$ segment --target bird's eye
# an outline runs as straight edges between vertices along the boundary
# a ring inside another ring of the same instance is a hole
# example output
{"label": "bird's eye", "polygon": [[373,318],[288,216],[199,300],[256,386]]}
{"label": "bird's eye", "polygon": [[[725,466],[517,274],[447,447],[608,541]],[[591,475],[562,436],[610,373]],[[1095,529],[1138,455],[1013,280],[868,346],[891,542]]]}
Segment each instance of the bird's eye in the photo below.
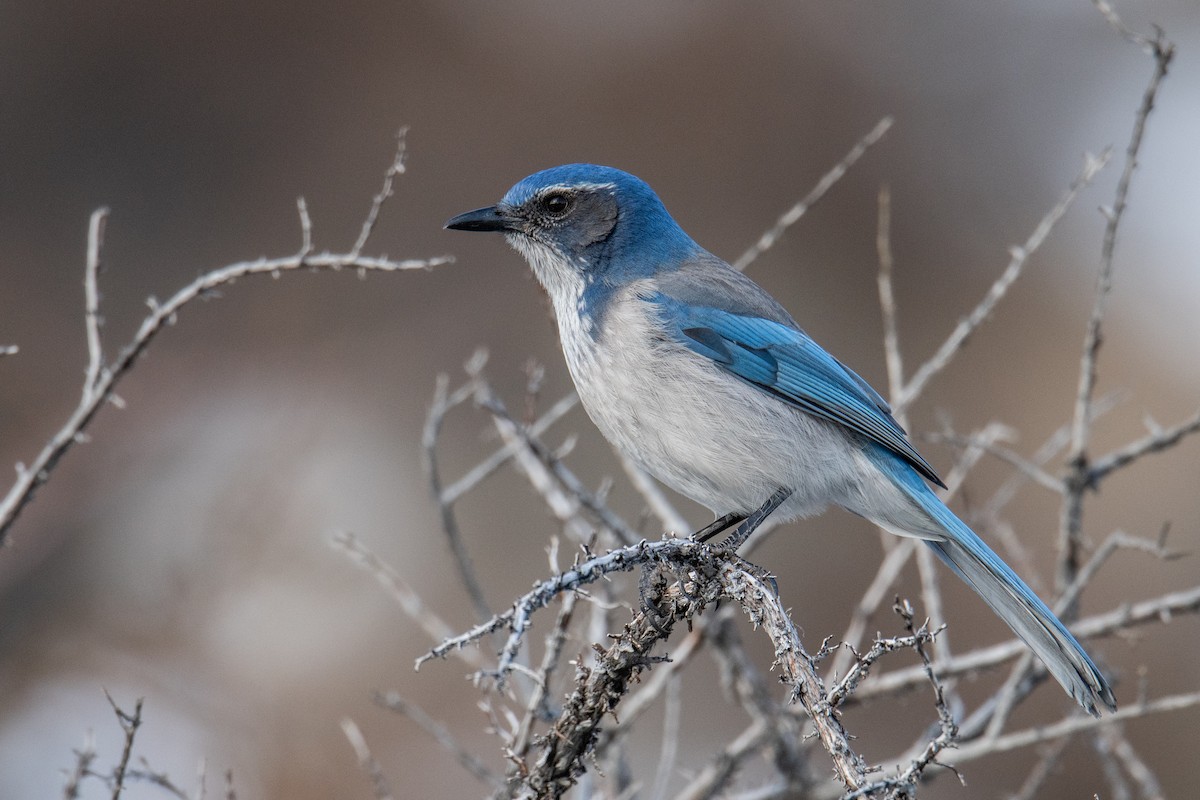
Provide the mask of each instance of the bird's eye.
{"label": "bird's eye", "polygon": [[570,209],[572,204],[572,200],[570,196],[561,192],[555,192],[549,194],[542,198],[541,205],[544,211],[552,217],[563,217]]}

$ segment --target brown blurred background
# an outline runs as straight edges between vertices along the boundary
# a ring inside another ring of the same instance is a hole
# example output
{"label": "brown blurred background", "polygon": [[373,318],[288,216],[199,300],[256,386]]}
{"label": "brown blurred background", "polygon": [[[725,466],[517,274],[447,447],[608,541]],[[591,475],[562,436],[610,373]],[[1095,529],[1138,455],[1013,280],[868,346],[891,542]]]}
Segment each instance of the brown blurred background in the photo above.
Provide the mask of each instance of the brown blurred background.
{"label": "brown blurred background", "polygon": [[[101,689],[126,705],[147,697],[138,751],[188,787],[203,756],[213,782],[232,767],[239,797],[367,798],[371,790],[337,724],[347,714],[359,722],[402,797],[476,797],[485,791],[411,723],[371,706],[369,690],[394,687],[449,723],[467,744],[500,763],[457,661],[411,669],[429,643],[368,578],[328,545],[333,531],[351,529],[389,560],[454,625],[471,624],[419,465],[419,432],[438,371],[456,372],[478,344],[490,347],[492,379],[518,404],[529,358],[547,364],[547,398],[569,389],[547,310],[522,263],[496,239],[443,232],[449,215],[493,201],[530,171],[570,160],[616,164],[649,180],[684,227],[708,248],[732,260],[885,114],[897,119],[889,136],[751,271],[822,342],[879,387],[885,383],[875,287],[875,194],[891,185],[902,343],[911,370],[971,306],[1079,170],[1085,151],[1124,147],[1152,61],[1109,29],[1090,4],[835,3],[269,3],[47,2],[0,8],[0,342],[22,348],[0,362],[0,463],[30,459],[76,404],[86,358],[81,289],[87,216],[97,205],[111,206],[102,288],[108,353],[129,340],[151,294],[163,298],[207,268],[299,248],[295,197],[307,197],[319,248],[348,248],[391,155],[396,128],[410,124],[409,167],[369,249],[402,258],[454,253],[458,263],[429,273],[295,275],[245,281],[183,313],[120,387],[126,410],[106,409],[21,519],[0,559],[0,798],[56,797],[73,749],[94,729],[103,766],[117,758],[120,736]],[[1190,0],[1122,6],[1131,27],[1161,23],[1180,50],[1153,117],[1121,237],[1100,391],[1127,390],[1126,401],[1098,427],[1098,453],[1142,434],[1145,415],[1168,425],[1194,412],[1200,392],[1200,222],[1200,8]],[[963,432],[998,419],[1019,429],[1018,450],[1029,455],[1069,415],[1107,205],[1119,171],[1116,163],[1083,195],[995,317],[914,410],[914,429],[932,430],[944,414]],[[755,558],[772,569],[810,640],[838,632],[877,564],[877,537],[861,522],[834,513],[780,532]],[[502,606],[547,570],[543,548],[556,527],[521,479],[505,473],[462,505],[463,529],[493,605]],[[1087,530],[1095,542],[1117,527],[1151,537],[1168,520],[1177,549],[1200,547],[1200,445],[1193,441],[1120,474],[1088,505]],[[1129,643],[1109,640],[1091,648],[1125,677],[1117,696],[1133,699],[1138,665],[1148,664],[1151,695],[1196,688],[1200,625],[1185,617]],[[1132,723],[1130,733],[1173,797],[1195,791],[1195,711]],[[1125,553],[1085,599],[1085,614],[1196,583],[1195,558],[1167,564]],[[571,464],[593,484],[615,474],[614,507],[633,519],[642,507],[580,410],[550,437],[583,436]],[[1017,788],[1031,754],[969,765],[967,790],[940,780],[928,797],[994,797]],[[1047,578],[1053,553],[1056,501],[1030,488],[1010,514]],[[448,426],[444,467],[453,478],[494,446],[483,418],[465,410]],[[743,723],[705,717],[699,704],[685,715],[684,769],[700,766]],[[998,641],[1007,631],[949,581],[955,647]],[[1107,789],[1082,738],[1046,796],[1087,797]],[[967,486],[959,510],[985,500],[1008,470],[988,461]],[[866,755],[880,759],[909,741],[912,726],[872,739]],[[711,664],[689,672],[688,697],[716,694]],[[1068,709],[1055,687],[1042,688],[1051,719]],[[926,443],[922,450],[945,472],[954,453]]]}

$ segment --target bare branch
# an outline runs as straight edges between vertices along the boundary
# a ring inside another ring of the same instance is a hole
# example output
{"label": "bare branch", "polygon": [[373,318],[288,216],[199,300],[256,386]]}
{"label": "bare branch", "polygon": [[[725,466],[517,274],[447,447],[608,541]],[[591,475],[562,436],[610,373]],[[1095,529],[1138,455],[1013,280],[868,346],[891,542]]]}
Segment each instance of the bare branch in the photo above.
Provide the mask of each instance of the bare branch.
{"label": "bare branch", "polygon": [[1102,743],[1105,748],[1105,755],[1111,755],[1137,785],[1142,800],[1166,800],[1166,794],[1154,773],[1133,747],[1124,733],[1123,726],[1109,726],[1097,735],[1097,744]]}
{"label": "bare branch", "polygon": [[662,741],[659,752],[658,761],[652,790],[649,796],[652,800],[665,800],[672,773],[676,770],[680,728],[681,682],[679,674],[675,673],[668,681],[664,707]]}
{"label": "bare branch", "polygon": [[[522,447],[520,442],[514,441],[499,448],[468,471],[459,479],[442,490],[441,502],[453,504],[505,464],[509,462]],[[541,417],[528,427],[529,434],[533,437],[539,437],[579,403],[578,395],[573,392],[564,396],[546,411]]]}
{"label": "bare branch", "polygon": [[361,253],[374,229],[381,209],[384,204],[394,193],[394,181],[397,176],[405,172],[407,126],[398,129],[397,138],[397,145],[392,164],[385,173],[382,187],[380,191],[374,198],[372,204],[364,221],[359,235],[350,251],[350,259],[356,259]]}
{"label": "bare branch", "polygon": [[139,781],[149,783],[159,787],[179,800],[191,800],[186,791],[174,783],[166,772],[152,770],[145,758],[138,759],[142,765],[142,769],[129,769],[126,774],[127,781]]}
{"label": "bare branch", "polygon": [[690,664],[706,639],[708,630],[717,618],[721,617],[727,612],[720,610],[715,616],[703,617],[694,623],[690,632],[670,654],[670,659],[658,667],[649,678],[643,681],[639,690],[628,697],[623,703],[619,723],[601,734],[596,746],[598,753],[603,753],[610,740],[629,731],[636,722],[666,690],[672,678]]}
{"label": "bare branch", "polygon": [[529,430],[513,419],[500,399],[484,381],[480,380],[476,383],[476,400],[479,405],[492,413],[499,430],[506,440],[515,438],[524,444],[528,452],[543,464],[560,486],[588,511],[623,544],[630,545],[637,541],[639,537],[636,532],[598,497],[587,489],[577,477],[538,439],[530,434]]}
{"label": "bare branch", "polygon": [[888,792],[887,796],[911,797],[927,769],[934,764],[952,769],[965,786],[962,775],[952,768],[938,762],[937,758],[945,750],[956,746],[958,728],[945,700],[943,687],[937,676],[925,646],[932,640],[924,625],[919,630],[915,627],[912,608],[908,601],[897,599],[895,610],[902,618],[913,642],[913,646],[921,660],[923,670],[934,691],[940,730],[939,734],[920,746],[912,756],[901,760],[909,763],[892,777],[872,783],[846,795],[845,800],[876,795],[880,792]]}
{"label": "bare branch", "polygon": [[946,756],[956,766],[985,756],[1010,751],[1057,739],[1069,735],[1098,728],[1131,719],[1167,712],[1187,709],[1200,705],[1200,692],[1171,695],[1151,701],[1145,701],[1125,706],[1114,712],[1098,718],[1077,714],[1050,725],[1035,727],[1012,733],[993,739],[982,739],[961,745]]}
{"label": "bare branch", "polygon": [[[376,578],[379,583],[397,603],[409,618],[420,625],[432,641],[439,642],[453,635],[453,629],[430,609],[394,568],[369,549],[352,532],[340,532],[333,537],[332,544],[343,551],[349,558]],[[457,655],[476,667],[480,662],[477,653],[459,650]]]}
{"label": "bare branch", "polygon": [[301,228],[302,240],[301,249],[299,254],[302,259],[313,251],[313,246],[312,223],[305,198],[302,195],[297,198],[297,207]]}
{"label": "bare branch", "polygon": [[1153,555],[1165,561],[1174,560],[1184,554],[1170,551],[1166,547],[1166,538],[1170,527],[1164,525],[1157,540],[1133,536],[1121,531],[1116,531],[1109,535],[1092,556],[1077,573],[1071,585],[1065,589],[1054,605],[1055,612],[1061,614],[1076,603],[1084,590],[1111,556],[1119,550],[1135,550]]}
{"label": "bare branch", "polygon": [[763,746],[774,736],[765,721],[760,719],[754,722],[728,744],[676,797],[675,800],[715,800],[725,796],[725,791],[736,772],[744,762],[759,754]]}
{"label": "bare branch", "polygon": [[536,792],[552,796],[573,783],[581,768],[579,761],[595,741],[599,719],[609,712],[626,690],[630,680],[654,660],[648,655],[651,645],[668,635],[676,619],[690,619],[720,595],[740,604],[755,625],[762,625],[774,641],[777,661],[786,682],[793,686],[793,697],[803,705],[845,788],[852,790],[862,787],[866,766],[850,745],[850,740],[834,710],[824,701],[825,691],[812,657],[805,652],[794,625],[766,576],[737,556],[691,540],[667,539],[652,543],[644,542],[592,558],[534,587],[508,611],[464,634],[442,643],[417,662],[441,656],[505,626],[512,632],[501,654],[496,674],[499,680],[511,667],[532,613],[563,591],[573,591],[614,571],[622,571],[656,563],[683,577],[681,582],[659,589],[657,598],[646,601],[661,614],[637,613],[614,645],[602,653],[595,669],[577,665],[584,675],[554,731],[546,738],[547,746],[528,783]]}
{"label": "bare branch", "polygon": [[[1011,502],[1028,477],[1019,470],[1004,482],[982,509],[981,516],[991,519],[997,518],[1002,510]],[[1070,422],[1060,427],[1046,439],[1029,460],[1040,468],[1056,456],[1070,443]],[[1124,392],[1113,392],[1101,397],[1093,406],[1093,422],[1117,407],[1123,399]]]}
{"label": "bare branch", "polygon": [[1099,157],[1087,156],[1082,170],[1056,205],[1043,217],[1025,243],[1010,250],[1010,262],[975,308],[959,322],[933,356],[920,366],[900,392],[892,397],[893,406],[902,412],[918,398],[928,382],[948,365],[969,338],[989,316],[1021,274],[1026,263],[1046,239],[1058,221],[1072,205],[1076,197],[1108,162],[1111,152],[1106,149]]}
{"label": "bare branch", "polygon": [[381,766],[372,754],[361,731],[355,722],[350,717],[342,718],[341,725],[343,732],[354,751],[359,765],[371,779],[376,800],[393,800],[393,794],[389,782],[384,774]]}
{"label": "bare branch", "polygon": [[526,706],[512,749],[511,759],[518,760],[525,756],[529,748],[533,727],[539,718],[545,711],[545,704],[550,692],[550,681],[559,664],[577,599],[577,594],[569,593],[564,596],[557,619],[548,637],[541,665],[537,672],[537,679]]}
{"label": "bare branch", "polygon": [[1185,437],[1200,431],[1200,411],[1197,414],[1172,428],[1165,430],[1156,431],[1123,447],[1095,460],[1091,465],[1088,476],[1093,487],[1110,474],[1131,464],[1144,456],[1163,451],[1176,445]]}
{"label": "bare branch", "polygon": [[448,750],[469,773],[494,789],[498,789],[504,785],[504,781],[490,770],[485,764],[467,750],[446,728],[417,705],[405,699],[395,690],[384,693],[377,692],[372,696],[375,703],[411,720]]}
{"label": "bare branch", "polygon": [[[448,412],[474,396],[476,389],[474,379],[450,393],[448,389],[448,376],[442,374],[437,377],[434,399],[426,418],[422,436],[423,462],[433,496],[438,506],[443,531],[447,538],[459,575],[479,619],[488,619],[491,615],[481,584],[473,566],[454,512],[453,502],[445,500],[438,458],[438,437]],[[471,360],[471,369],[480,370],[486,360],[485,351],[477,351]]]}
{"label": "bare branch", "polygon": [[1101,253],[1101,262],[1092,310],[1086,330],[1073,418],[1071,442],[1068,452],[1068,492],[1062,507],[1059,540],[1059,566],[1057,582],[1060,589],[1070,584],[1078,567],[1082,545],[1082,517],[1083,493],[1090,488],[1088,462],[1093,397],[1097,378],[1097,358],[1102,342],[1102,327],[1112,282],[1113,264],[1117,234],[1127,203],[1127,197],[1143,139],[1148,118],[1154,106],[1158,91],[1174,55],[1174,46],[1159,30],[1153,40],[1128,31],[1105,0],[1097,0],[1097,6],[1118,32],[1141,46],[1149,48],[1154,60],[1154,71],[1142,97],[1126,152],[1124,166],[1116,189],[1113,205],[1104,211],[1107,221]]}
{"label": "bare branch", "polygon": [[91,767],[97,757],[94,735],[90,730],[85,737],[84,746],[80,749],[74,751],[76,759],[75,765],[68,774],[64,783],[63,794],[64,800],[79,800],[81,789],[81,785],[84,779],[92,774]]}
{"label": "bare branch", "polygon": [[131,759],[133,746],[137,731],[142,722],[141,714],[144,700],[140,698],[136,701],[134,712],[130,714],[121,709],[106,690],[105,695],[109,702],[125,735],[122,754],[112,774],[112,800],[119,800],[124,790],[126,773]]}
{"label": "bare branch", "polygon": [[[1145,624],[1170,621],[1176,614],[1200,612],[1200,586],[1166,594],[1153,599],[1121,606],[1108,612],[1082,619],[1069,626],[1072,633],[1081,640],[1105,636]],[[1013,639],[1002,643],[955,656],[951,659],[938,665],[939,674],[944,678],[970,673],[1001,664],[1027,651],[1027,647],[1019,640]],[[907,668],[878,675],[859,689],[852,700],[860,701],[873,697],[892,694],[904,689],[920,685],[926,679],[923,671],[918,668]]]}
{"label": "bare branch", "polygon": [[962,435],[948,431],[927,433],[924,438],[932,442],[948,444],[957,448],[978,448],[1010,465],[1032,482],[1059,495],[1065,491],[1063,481],[1049,473],[1036,462],[1023,457],[1011,449],[990,439],[977,435]]}
{"label": "bare branch", "polygon": [[1052,771],[1061,765],[1060,760],[1064,750],[1071,740],[1071,736],[1067,735],[1058,739],[1044,747],[1037,761],[1018,790],[1009,800],[1035,800]]}
{"label": "bare branch", "polygon": [[857,689],[860,683],[869,675],[871,667],[884,655],[901,650],[914,649],[920,644],[927,642],[932,643],[943,628],[931,631],[924,627],[905,637],[882,637],[875,639],[868,651],[862,654],[854,653],[854,662],[841,680],[829,689],[825,701],[834,707],[842,705]]}
{"label": "bare branch", "polygon": [[[212,296],[216,290],[247,276],[265,274],[276,276],[284,272],[306,269],[337,271],[347,267],[362,271],[392,272],[429,269],[454,262],[450,255],[427,259],[394,260],[386,257],[368,257],[355,253],[339,254],[326,252],[317,254],[301,253],[289,256],[238,262],[203,274],[179,290],[162,304],[151,298],[148,302],[151,312],[142,322],[133,338],[107,367],[99,366],[98,316],[89,316],[88,329],[90,358],[88,374],[95,377],[94,383],[86,383],[80,403],[59,431],[55,433],[29,466],[18,465],[16,481],[0,503],[0,544],[4,543],[13,523],[68,450],[84,437],[86,429],[105,402],[116,402],[115,388],[162,329],[174,324],[180,311],[195,299]],[[103,215],[98,211],[92,218],[95,261],[89,256],[86,284],[94,285],[94,272],[98,269]]]}
{"label": "bare branch", "polygon": [[757,242],[739,257],[732,266],[742,272],[764,252],[774,245],[787,229],[804,215],[861,157],[867,149],[879,141],[891,127],[894,120],[890,117],[885,117],[866,135],[858,141],[842,160],[824,175],[807,195],[782,215],[773,227],[764,233]]}
{"label": "bare branch", "polygon": [[880,188],[878,199],[878,219],[876,243],[879,263],[877,282],[884,331],[883,342],[888,380],[888,396],[894,399],[899,397],[904,385],[903,365],[898,336],[898,316],[892,284],[893,260],[891,248],[891,200],[890,189],[886,185]]}
{"label": "bare branch", "polygon": [[102,323],[99,311],[98,273],[100,269],[105,225],[110,211],[103,206],[92,213],[89,223],[84,285],[85,289],[85,322],[88,353],[89,357],[83,389],[83,402],[87,401],[98,383],[101,371],[104,367],[104,360],[99,328]]}

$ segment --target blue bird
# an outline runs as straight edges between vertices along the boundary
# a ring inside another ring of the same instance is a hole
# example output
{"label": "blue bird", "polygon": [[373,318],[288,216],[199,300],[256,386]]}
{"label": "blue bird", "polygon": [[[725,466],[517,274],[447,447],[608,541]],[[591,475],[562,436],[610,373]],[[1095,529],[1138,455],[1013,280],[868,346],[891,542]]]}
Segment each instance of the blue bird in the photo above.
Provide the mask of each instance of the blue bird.
{"label": "blue bird", "polygon": [[648,185],[631,174],[604,166],[573,164],[537,172],[513,186],[499,204],[455,216],[444,225],[447,229],[500,232],[527,261],[551,300],[565,358],[585,410],[608,440],[652,476],[722,516],[697,534],[702,539],[738,524],[729,540],[735,548],[770,513],[787,519],[815,515],[834,503],[895,534],[922,539],[1027,644],[1072,697],[1090,714],[1099,715],[1098,705],[1116,709],[1110,685],[1075,638],[1012,569],[942,503],[926,481],[945,487],[929,463],[912,447],[885,400],[862,379],[819,346],[764,289],[690,239]]}

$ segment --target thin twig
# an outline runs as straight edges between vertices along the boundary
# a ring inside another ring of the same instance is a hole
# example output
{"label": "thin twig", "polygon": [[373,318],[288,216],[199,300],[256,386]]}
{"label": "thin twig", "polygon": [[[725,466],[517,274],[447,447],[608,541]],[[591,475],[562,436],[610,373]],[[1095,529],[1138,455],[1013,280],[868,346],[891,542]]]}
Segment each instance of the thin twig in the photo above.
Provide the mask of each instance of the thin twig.
{"label": "thin twig", "polygon": [[1046,781],[1055,769],[1061,767],[1061,757],[1066,747],[1072,740],[1071,735],[1066,735],[1049,744],[1042,749],[1038,759],[1015,794],[1011,796],[1008,800],[1035,800]]}
{"label": "thin twig", "polygon": [[[397,571],[369,549],[352,532],[340,532],[333,537],[332,543],[356,563],[375,577],[378,582],[398,604],[408,617],[418,624],[434,642],[440,642],[453,635],[454,630],[426,605],[419,595],[413,590]],[[472,651],[459,650],[457,654],[468,663],[477,667],[481,663],[478,654]]]}
{"label": "thin twig", "polygon": [[903,363],[898,334],[898,315],[893,288],[893,257],[891,247],[891,198],[889,186],[881,186],[878,197],[878,218],[876,242],[879,265],[877,280],[883,326],[883,342],[888,380],[888,396],[894,398],[899,396],[904,385]]}
{"label": "thin twig", "polygon": [[476,401],[482,407],[492,413],[498,429],[506,439],[513,437],[522,441],[530,453],[542,462],[562,488],[590,513],[624,545],[634,544],[639,538],[636,532],[595,494],[589,491],[578,478],[561,461],[555,454],[510,415],[503,403],[493,390],[481,379],[476,384]]}
{"label": "thin twig", "polygon": [[1097,6],[1113,26],[1127,38],[1144,47],[1148,47],[1154,59],[1154,71],[1142,97],[1126,152],[1124,165],[1111,207],[1103,210],[1107,220],[1101,252],[1101,261],[1091,314],[1086,329],[1073,417],[1071,441],[1067,456],[1069,489],[1062,506],[1059,539],[1059,564],[1057,583],[1060,590],[1071,583],[1078,568],[1082,546],[1082,516],[1083,494],[1092,485],[1089,481],[1088,449],[1090,442],[1093,397],[1097,379],[1097,360],[1102,341],[1102,327],[1111,288],[1116,239],[1127,204],[1127,197],[1143,139],[1148,118],[1154,106],[1159,88],[1166,75],[1175,52],[1174,45],[1159,32],[1151,39],[1134,34],[1123,26],[1113,10],[1102,0],[1098,0]]}
{"label": "thin twig", "polygon": [[361,731],[355,722],[350,717],[342,718],[341,725],[343,732],[354,751],[359,765],[372,781],[374,796],[377,800],[393,800],[393,794],[390,785],[377,759],[373,756]]}
{"label": "thin twig", "polygon": [[495,789],[503,786],[504,781],[480,760],[466,749],[445,727],[416,704],[403,698],[399,693],[394,691],[376,692],[373,696],[374,703],[404,716],[411,720],[448,750],[465,770],[479,780]]}
{"label": "thin twig", "polygon": [[[448,389],[449,377],[442,373],[436,380],[434,399],[427,415],[422,435],[423,463],[434,499],[438,506],[442,529],[448,541],[460,579],[466,589],[478,619],[488,619],[492,613],[484,595],[482,584],[475,571],[457,520],[453,503],[446,501],[439,465],[438,452],[438,438],[447,414],[453,409],[474,396],[476,390],[474,378],[451,393]],[[470,361],[471,369],[480,370],[486,360],[486,353],[478,350]]]}
{"label": "thin twig", "polygon": [[1126,736],[1121,726],[1110,726],[1097,735],[1097,739],[1104,741],[1110,753],[1122,767],[1127,775],[1136,783],[1142,800],[1165,800],[1166,796],[1161,784],[1153,771],[1137,752]]}
{"label": "thin twig", "polygon": [[946,702],[943,686],[936,674],[925,646],[930,640],[927,628],[923,626],[919,629],[915,626],[912,606],[908,601],[897,598],[894,608],[904,621],[906,629],[913,640],[913,647],[920,658],[923,671],[934,692],[940,730],[939,734],[913,750],[911,755],[898,760],[901,764],[908,763],[902,770],[898,769],[892,777],[876,781],[845,795],[844,800],[875,796],[884,791],[889,796],[914,797],[916,787],[930,766],[935,764],[953,770],[965,786],[965,781],[960,773],[937,760],[941,753],[956,746],[958,728]]}
{"label": "thin twig", "polygon": [[[456,481],[443,488],[441,495],[441,502],[453,504],[512,459],[522,447],[521,442],[513,442],[504,445],[479,462]],[[578,395],[573,392],[565,395],[527,428],[531,436],[538,438],[579,403]]]}
{"label": "thin twig", "polygon": [[306,201],[303,196],[297,196],[297,209],[301,228],[302,240],[300,254],[302,258],[313,252],[314,247],[313,242],[312,223]]}
{"label": "thin twig", "polygon": [[550,681],[559,664],[578,597],[575,593],[567,593],[564,598],[554,625],[547,639],[542,661],[537,673],[537,679],[527,702],[512,748],[512,759],[517,760],[522,759],[528,751],[534,726],[545,713],[545,703],[551,692]]}
{"label": "thin twig", "polygon": [[124,743],[121,756],[112,773],[112,800],[119,800],[124,790],[126,773],[131,759],[133,746],[137,731],[142,722],[141,714],[143,706],[143,698],[138,698],[135,704],[134,712],[130,714],[121,709],[106,690],[105,695],[109,702],[125,735]]}
{"label": "thin twig", "polygon": [[893,118],[889,116],[884,118],[866,135],[857,142],[841,161],[826,173],[806,196],[783,214],[772,228],[765,232],[760,239],[737,259],[733,266],[739,270],[744,270],[756,259],[776,243],[786,230],[803,216],[832,186],[836,184],[870,147],[880,140],[893,124]]}
{"label": "thin twig", "polygon": [[347,254],[322,253],[304,258],[295,255],[271,259],[264,258],[236,263],[206,273],[179,290],[164,303],[149,301],[151,312],[143,321],[133,338],[121,351],[107,369],[101,371],[91,396],[84,398],[59,431],[53,435],[42,450],[28,466],[18,464],[16,480],[0,504],[0,544],[5,543],[12,524],[32,499],[37,490],[46,482],[62,457],[79,440],[102,406],[114,399],[116,387],[157,335],[174,323],[179,312],[194,300],[211,295],[215,290],[250,275],[275,274],[307,268],[336,271],[348,267],[361,270],[388,272],[429,269],[453,262],[453,257],[445,256],[422,260],[414,259],[398,261],[383,257],[351,257]]}
{"label": "thin twig", "polygon": [[714,800],[724,797],[730,781],[744,762],[760,753],[765,743],[771,739],[773,734],[765,721],[760,719],[755,721],[718,753],[683,790],[675,796],[675,800]]}
{"label": "thin twig", "polygon": [[867,678],[873,665],[884,655],[901,650],[915,649],[922,640],[932,643],[936,635],[942,632],[942,628],[931,631],[925,627],[907,636],[877,637],[867,652],[860,654],[854,652],[854,662],[841,679],[828,690],[825,702],[834,707],[842,705],[856,690],[861,682]]}
{"label": "thin twig", "polygon": [[[981,509],[980,516],[986,519],[996,519],[1004,508],[1012,501],[1029,476],[1018,470],[1005,481]],[[1039,468],[1043,467],[1053,459],[1069,444],[1070,438],[1071,423],[1067,422],[1054,431],[1043,443],[1028,460]],[[1126,393],[1118,391],[1104,395],[1093,404],[1092,417],[1093,423],[1120,405]]]}
{"label": "thin twig", "polygon": [[82,781],[91,774],[91,766],[97,757],[94,734],[89,730],[85,737],[83,748],[74,751],[76,759],[74,767],[68,774],[64,783],[63,794],[64,800],[79,800]]}
{"label": "thin twig", "polygon": [[392,163],[386,172],[381,190],[373,199],[371,206],[364,221],[359,235],[350,251],[351,258],[357,258],[361,253],[372,233],[376,224],[380,211],[385,202],[393,195],[395,178],[405,172],[407,126],[400,128],[397,134],[397,144]]}
{"label": "thin twig", "polygon": [[126,781],[139,781],[149,783],[159,787],[179,800],[191,800],[187,792],[172,781],[168,773],[152,769],[146,759],[142,756],[139,760],[142,765],[142,769],[129,769],[126,773]]}
{"label": "thin twig", "polygon": [[[1068,627],[1077,638],[1083,640],[1109,635],[1145,624],[1170,622],[1176,615],[1187,613],[1192,614],[1200,612],[1200,585],[1186,590],[1165,594],[1150,600],[1124,605],[1110,611],[1081,619]],[[1001,643],[958,655],[938,665],[939,673],[943,678],[966,674],[999,665],[1027,651],[1027,646],[1018,639],[1011,639]],[[873,697],[888,695],[920,685],[925,679],[923,671],[918,668],[907,668],[877,675],[869,682],[860,687],[853,699],[861,701]]]}
{"label": "thin twig", "polygon": [[1200,692],[1178,694],[1125,706],[1114,712],[1098,718],[1077,714],[1050,725],[1033,727],[992,739],[982,739],[961,745],[946,757],[955,765],[965,763],[986,756],[1031,746],[1039,743],[1051,741],[1061,737],[1098,728],[1102,726],[1159,713],[1188,709],[1200,705]]}
{"label": "thin twig", "polygon": [[1081,171],[1055,206],[1045,214],[1023,245],[1011,247],[1009,264],[974,309],[961,320],[934,354],[918,368],[901,391],[892,397],[892,406],[901,411],[909,407],[920,395],[929,381],[943,370],[960,351],[967,340],[989,316],[1021,274],[1026,263],[1046,239],[1058,221],[1072,205],[1076,197],[1108,162],[1111,152],[1107,149],[1098,157],[1088,155]]}
{"label": "thin twig", "polygon": [[666,800],[668,787],[671,779],[677,767],[676,759],[679,745],[681,706],[681,678],[676,672],[667,683],[662,724],[663,729],[654,781],[649,796],[652,800]]}
{"label": "thin twig", "polygon": [[1088,561],[1078,571],[1071,585],[1065,589],[1054,605],[1055,612],[1061,614],[1074,605],[1108,559],[1119,550],[1135,550],[1153,555],[1166,562],[1181,557],[1183,553],[1171,551],[1166,548],[1166,539],[1170,526],[1163,526],[1157,539],[1133,536],[1118,530],[1109,535]]}
{"label": "thin twig", "polygon": [[85,322],[88,356],[88,364],[82,393],[83,401],[87,401],[98,383],[101,372],[104,367],[104,359],[100,331],[102,322],[99,311],[100,304],[98,284],[98,274],[101,267],[105,224],[109,214],[109,208],[101,207],[92,213],[89,223],[84,285],[85,289]]}
{"label": "thin twig", "polygon": [[1065,491],[1063,481],[1051,474],[1034,461],[1023,457],[1010,448],[977,434],[963,435],[948,431],[927,433],[924,438],[932,442],[947,444],[957,448],[978,448],[1015,468],[1019,472],[1032,482],[1059,495]]}
{"label": "thin twig", "polygon": [[1196,415],[1169,429],[1156,431],[1108,454],[1095,460],[1090,466],[1089,477],[1092,486],[1096,485],[1110,474],[1131,464],[1144,456],[1160,452],[1174,446],[1187,436],[1200,432],[1200,411]]}

